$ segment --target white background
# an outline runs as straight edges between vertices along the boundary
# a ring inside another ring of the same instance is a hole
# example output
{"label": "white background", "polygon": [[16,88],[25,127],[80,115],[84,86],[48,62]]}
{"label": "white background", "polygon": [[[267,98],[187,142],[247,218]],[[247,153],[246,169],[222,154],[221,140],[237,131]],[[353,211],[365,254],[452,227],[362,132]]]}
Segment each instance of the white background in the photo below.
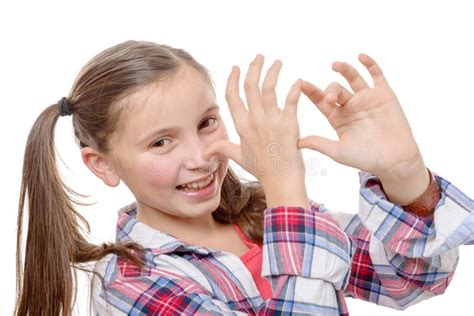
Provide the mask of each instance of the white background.
{"label": "white background", "polygon": [[[265,69],[276,57],[284,62],[277,92],[282,102],[292,82],[300,77],[323,87],[341,77],[331,71],[331,62],[338,60],[351,62],[366,76],[365,71],[357,61],[359,52],[368,53],[378,61],[401,102],[427,166],[471,197],[474,193],[472,136],[474,132],[473,122],[472,75],[474,69],[472,40],[474,27],[473,11],[467,2],[447,1],[412,2],[354,1],[200,1],[85,1],[54,3],[46,1],[17,2],[13,5],[0,4],[1,163],[2,171],[2,241],[0,315],[12,314],[15,290],[15,229],[23,154],[27,135],[34,121],[43,109],[67,94],[80,68],[93,56],[108,47],[128,39],[147,40],[186,49],[199,61],[210,69],[214,79],[219,102],[233,141],[238,142],[224,97],[225,82],[232,65],[239,65],[244,73],[256,53],[263,53],[267,60]],[[71,117],[59,119],[56,131],[56,147],[69,170],[58,160],[65,179],[73,188],[84,194],[91,194],[90,202],[98,202],[93,206],[80,208],[80,212],[90,221],[92,238],[96,242],[113,240],[117,209],[134,199],[126,187],[108,188],[83,165],[73,139]],[[329,158],[315,151],[303,150],[305,160],[310,164],[307,184],[310,197],[334,210],[357,213],[359,181],[357,170],[336,163]],[[403,311],[404,315],[449,315],[474,314],[471,298],[474,291],[474,248],[463,246],[457,273],[445,294],[420,303]],[[317,134],[333,139],[337,137],[324,117],[306,98],[302,97],[298,112],[302,135]],[[397,311],[358,300],[346,299],[352,315],[400,315]],[[87,315],[87,283],[82,276],[75,312],[79,315]]]}

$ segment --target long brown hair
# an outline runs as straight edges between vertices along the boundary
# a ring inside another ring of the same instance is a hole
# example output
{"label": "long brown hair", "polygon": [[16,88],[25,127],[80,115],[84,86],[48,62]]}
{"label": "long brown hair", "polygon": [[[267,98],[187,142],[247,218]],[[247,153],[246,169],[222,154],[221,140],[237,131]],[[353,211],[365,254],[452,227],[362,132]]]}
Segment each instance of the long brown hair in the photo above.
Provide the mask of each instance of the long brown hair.
{"label": "long brown hair", "polygon": [[[17,295],[15,315],[71,315],[76,295],[77,269],[98,274],[83,264],[100,259],[109,253],[125,257],[138,265],[142,264],[130,249],[141,249],[139,244],[104,243],[96,246],[86,239],[91,230],[88,223],[75,208],[74,204],[85,206],[89,205],[75,198],[88,197],[74,191],[62,181],[57,169],[54,139],[55,126],[60,114],[57,102],[44,109],[34,123],[28,135],[25,151],[18,213],[16,266],[17,272]],[[139,89],[151,83],[166,79],[175,74],[185,65],[196,68],[213,86],[212,80],[207,69],[196,61],[188,52],[165,45],[142,41],[126,41],[105,50],[89,61],[79,73],[67,98],[71,110],[75,139],[80,148],[89,146],[104,154],[110,151],[109,140],[120,124],[122,110],[118,102]],[[214,218],[223,223],[236,223],[254,242],[263,242],[263,210],[266,205],[262,188],[258,183],[243,183],[230,167],[223,182],[219,207],[213,214]],[[25,202],[27,206],[28,221],[24,265],[22,258],[22,228]]]}

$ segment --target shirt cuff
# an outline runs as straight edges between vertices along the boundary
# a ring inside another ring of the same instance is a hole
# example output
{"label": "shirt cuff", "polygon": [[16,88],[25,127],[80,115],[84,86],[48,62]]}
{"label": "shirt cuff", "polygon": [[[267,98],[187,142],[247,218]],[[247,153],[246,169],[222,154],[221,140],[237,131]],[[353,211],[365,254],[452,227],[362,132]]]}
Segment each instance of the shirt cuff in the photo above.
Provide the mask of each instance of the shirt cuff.
{"label": "shirt cuff", "polygon": [[360,170],[360,194],[359,217],[364,226],[369,230],[372,236],[382,242],[386,248],[405,257],[420,258],[426,258],[440,255],[462,244],[474,244],[474,233],[472,229],[474,221],[474,201],[447,180],[438,175],[434,174],[441,191],[441,196],[431,217],[419,217],[403,209],[400,205],[390,202],[387,197],[381,189],[381,180],[374,175]]}

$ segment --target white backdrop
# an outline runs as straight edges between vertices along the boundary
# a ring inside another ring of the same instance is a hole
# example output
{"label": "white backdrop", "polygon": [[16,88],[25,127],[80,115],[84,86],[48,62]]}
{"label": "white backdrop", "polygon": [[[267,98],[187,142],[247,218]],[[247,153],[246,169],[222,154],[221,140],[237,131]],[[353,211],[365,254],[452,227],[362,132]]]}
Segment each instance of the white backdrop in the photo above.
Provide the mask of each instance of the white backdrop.
{"label": "white backdrop", "polygon": [[[128,39],[147,40],[186,49],[199,61],[210,69],[214,79],[219,102],[233,142],[239,142],[224,98],[225,81],[233,64],[240,65],[243,73],[257,52],[266,56],[265,70],[276,57],[284,62],[277,91],[282,102],[291,84],[300,77],[322,86],[342,78],[331,70],[331,63],[338,60],[351,62],[369,79],[366,72],[357,61],[357,55],[362,51],[377,59],[400,100],[428,167],[454,184],[469,196],[474,198],[474,180],[471,162],[474,152],[472,144],[473,126],[472,75],[474,68],[472,39],[474,27],[473,11],[466,1],[387,2],[377,1],[242,1],[84,1],[55,3],[43,0],[0,5],[0,58],[2,174],[3,226],[0,233],[4,244],[1,266],[2,276],[0,302],[0,315],[12,314],[15,290],[15,229],[23,154],[27,135],[35,119],[43,109],[67,94],[80,68],[93,56],[108,47]],[[82,164],[79,150],[74,143],[70,116],[59,119],[56,135],[56,147],[69,169],[60,166],[66,181],[79,192],[92,195],[88,202],[97,201],[96,205],[79,209],[91,224],[93,241],[113,240],[117,209],[134,199],[126,187],[108,188]],[[305,149],[303,153],[308,165],[307,185],[310,197],[331,209],[354,213],[358,211],[358,192],[359,186],[357,170],[336,163],[324,155]],[[403,315],[447,315],[474,314],[470,298],[474,290],[474,247],[462,247],[460,262],[455,276],[445,294],[420,303],[404,311]],[[306,98],[302,97],[298,109],[302,137],[315,133],[336,140],[336,135],[324,117]],[[351,315],[400,315],[397,311],[358,300],[347,299]],[[75,309],[76,315],[87,315],[87,280],[81,276],[78,300]]]}

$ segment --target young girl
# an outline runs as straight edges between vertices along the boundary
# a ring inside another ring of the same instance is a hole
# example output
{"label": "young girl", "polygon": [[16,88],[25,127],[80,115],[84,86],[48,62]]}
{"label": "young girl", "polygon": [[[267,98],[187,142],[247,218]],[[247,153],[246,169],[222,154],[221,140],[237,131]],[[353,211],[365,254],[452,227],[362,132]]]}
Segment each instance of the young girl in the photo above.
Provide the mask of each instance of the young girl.
{"label": "young girl", "polygon": [[[344,295],[399,309],[444,292],[454,273],[458,260],[458,245],[472,241],[474,203],[451,183],[427,169],[398,102],[376,63],[366,55],[359,56],[375,81],[371,89],[353,67],[344,63],[335,63],[334,68],[348,80],[353,93],[334,82],[324,91],[306,81],[298,80],[289,91],[283,109],[278,107],[275,88],[282,62],[274,61],[259,88],[264,56],[258,55],[250,65],[244,84],[246,103],[239,96],[239,68],[233,67],[227,86],[226,97],[241,143],[236,145],[229,142],[208,71],[183,50],[148,42],[128,41],[107,49],[92,59],[81,71],[68,95],[42,112],[32,127],[26,146],[19,210],[17,252],[18,294],[16,315],[70,315],[75,294],[75,268],[88,271],[86,263],[96,260],[92,282],[92,304],[97,315],[265,314],[284,313],[323,315],[348,315]],[[88,224],[72,204],[82,204],[69,195],[82,196],[63,184],[56,168],[53,136],[57,118],[72,114],[74,130],[84,163],[105,184],[113,187],[123,180],[137,200],[118,211],[116,243],[90,244],[80,224]],[[360,169],[360,203],[358,216],[332,212],[307,197],[301,147],[318,150],[339,162]],[[296,110],[301,91],[311,99],[334,127],[341,140],[335,142],[316,136],[300,138]],[[259,180],[243,184],[228,164],[229,157]],[[24,265],[21,255],[23,209],[26,202],[28,206],[28,227]]]}

